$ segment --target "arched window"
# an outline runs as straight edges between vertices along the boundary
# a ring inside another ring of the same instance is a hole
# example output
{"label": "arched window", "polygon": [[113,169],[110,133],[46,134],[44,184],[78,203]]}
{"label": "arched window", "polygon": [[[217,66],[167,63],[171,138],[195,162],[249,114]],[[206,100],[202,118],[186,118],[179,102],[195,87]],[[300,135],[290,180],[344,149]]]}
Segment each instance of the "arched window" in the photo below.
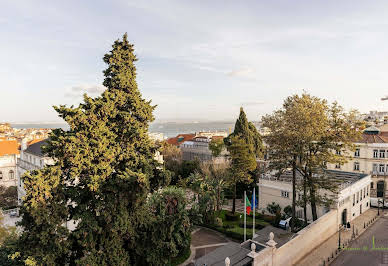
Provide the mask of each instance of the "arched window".
{"label": "arched window", "polygon": [[9,179],[14,179],[15,175],[14,176],[14,172],[15,171],[11,170],[9,172]]}
{"label": "arched window", "polygon": [[3,174],[0,170],[0,180],[4,179],[3,178]]}

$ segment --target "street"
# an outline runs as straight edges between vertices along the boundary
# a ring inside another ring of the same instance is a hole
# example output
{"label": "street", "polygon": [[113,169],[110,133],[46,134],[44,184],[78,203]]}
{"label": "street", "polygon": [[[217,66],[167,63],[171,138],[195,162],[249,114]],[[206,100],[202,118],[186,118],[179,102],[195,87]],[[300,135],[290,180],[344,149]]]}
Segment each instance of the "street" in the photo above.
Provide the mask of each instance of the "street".
{"label": "street", "polygon": [[379,219],[369,228],[353,243],[336,258],[330,265],[336,266],[343,265],[358,265],[363,266],[368,265],[372,266],[377,265],[388,265],[388,216],[384,216]]}

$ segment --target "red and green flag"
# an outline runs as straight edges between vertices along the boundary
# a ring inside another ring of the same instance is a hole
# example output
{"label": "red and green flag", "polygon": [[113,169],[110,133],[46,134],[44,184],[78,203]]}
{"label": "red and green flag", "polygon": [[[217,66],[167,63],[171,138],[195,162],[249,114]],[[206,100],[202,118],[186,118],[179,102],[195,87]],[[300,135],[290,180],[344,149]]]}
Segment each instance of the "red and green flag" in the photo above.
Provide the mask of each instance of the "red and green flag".
{"label": "red and green flag", "polygon": [[245,205],[246,211],[246,212],[249,216],[250,215],[251,209],[251,204],[247,196],[246,197],[245,202],[246,200],[246,207]]}

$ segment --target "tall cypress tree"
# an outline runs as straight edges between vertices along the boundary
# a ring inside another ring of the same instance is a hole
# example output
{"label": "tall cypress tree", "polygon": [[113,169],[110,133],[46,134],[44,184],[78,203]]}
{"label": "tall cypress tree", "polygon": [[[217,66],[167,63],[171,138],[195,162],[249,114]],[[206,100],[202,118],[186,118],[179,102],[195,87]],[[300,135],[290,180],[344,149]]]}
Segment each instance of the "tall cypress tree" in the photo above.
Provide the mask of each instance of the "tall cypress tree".
{"label": "tall cypress tree", "polygon": [[[27,195],[23,210],[23,225],[25,229],[20,244],[25,256],[33,257],[39,264],[63,264],[67,262],[71,264],[94,265],[130,265],[141,263],[143,255],[135,243],[140,239],[136,228],[148,222],[144,203],[149,192],[167,182],[169,177],[154,159],[156,147],[148,136],[148,125],[154,118],[152,113],[155,107],[143,98],[137,86],[134,47],[128,42],[126,33],[122,39],[114,42],[112,50],[104,56],[104,61],[108,66],[104,72],[105,78],[103,84],[107,88],[100,97],[92,98],[85,95],[84,102],[77,107],[58,106],[54,108],[69,125],[70,131],[54,130],[45,151],[48,156],[55,158],[56,164],[25,176],[26,191]],[[61,225],[66,221],[73,220],[78,224],[73,232],[69,232]],[[51,238],[55,248],[47,255],[47,250],[40,244]],[[54,217],[48,217],[46,209],[49,205],[53,209]],[[40,213],[45,214],[45,220],[39,218]],[[36,239],[35,243],[29,243],[29,239]],[[46,256],[35,256],[42,253]],[[43,234],[45,238],[39,236]]]}
{"label": "tall cypress tree", "polygon": [[239,116],[235,123],[234,132],[224,139],[226,146],[230,146],[232,137],[237,136],[245,140],[246,143],[249,147],[249,151],[258,157],[262,155],[263,149],[263,145],[261,136],[252,122],[249,122],[244,111],[241,106]]}
{"label": "tall cypress tree", "polygon": [[247,184],[251,183],[255,179],[250,178],[256,174],[253,172],[256,168],[256,163],[255,159],[262,154],[263,146],[261,137],[253,123],[249,122],[242,107],[241,106],[239,116],[236,121],[234,130],[224,141],[230,154],[231,160],[231,165],[233,172],[233,177],[228,181],[233,191],[233,200],[232,213],[235,213],[235,205],[237,190],[237,183],[243,183]]}

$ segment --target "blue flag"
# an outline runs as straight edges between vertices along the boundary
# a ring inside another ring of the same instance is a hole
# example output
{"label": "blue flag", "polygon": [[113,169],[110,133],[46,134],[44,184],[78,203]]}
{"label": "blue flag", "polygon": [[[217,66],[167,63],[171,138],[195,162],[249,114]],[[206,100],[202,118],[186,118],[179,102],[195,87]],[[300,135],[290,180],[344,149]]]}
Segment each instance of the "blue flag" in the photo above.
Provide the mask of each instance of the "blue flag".
{"label": "blue flag", "polygon": [[257,198],[256,197],[254,198],[253,192],[252,194],[252,202],[251,200],[252,209],[255,208],[257,208]]}

